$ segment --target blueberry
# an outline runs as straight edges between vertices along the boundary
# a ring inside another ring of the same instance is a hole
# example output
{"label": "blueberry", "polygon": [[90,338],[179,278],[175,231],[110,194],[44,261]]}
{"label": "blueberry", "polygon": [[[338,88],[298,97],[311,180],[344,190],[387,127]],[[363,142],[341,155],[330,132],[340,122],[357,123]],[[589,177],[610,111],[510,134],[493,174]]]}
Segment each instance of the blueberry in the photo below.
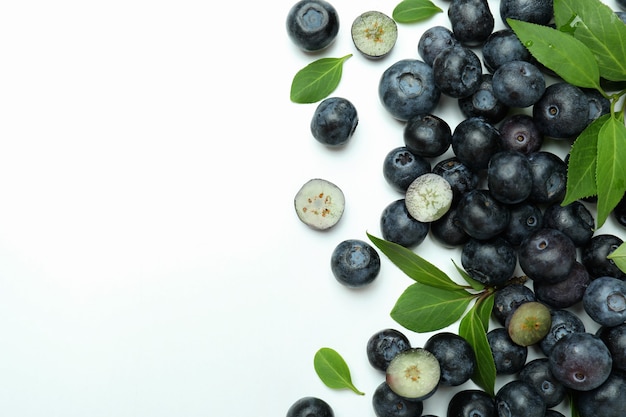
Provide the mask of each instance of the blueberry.
{"label": "blueberry", "polygon": [[530,279],[541,282],[554,283],[565,280],[573,267],[577,259],[577,253],[575,245],[569,237],[562,232],[557,230],[543,227],[532,234],[520,245],[518,256],[519,265],[523,271]]}
{"label": "blueberry", "polygon": [[509,18],[544,25],[548,24],[552,20],[553,14],[553,0],[500,0],[500,14],[502,21],[506,23],[506,19]]}
{"label": "blueberry", "polygon": [[533,185],[531,193],[529,197],[529,201],[541,204],[560,203],[565,198],[567,179],[567,165],[564,160],[554,153],[547,151],[539,151],[528,154],[533,177]]}
{"label": "blueberry", "polygon": [[547,407],[554,407],[563,402],[567,393],[565,387],[551,374],[549,366],[549,361],[547,357],[539,357],[526,363],[518,375],[518,379],[525,381],[534,387],[542,397]]}
{"label": "blueberry", "polygon": [[473,46],[478,45],[483,43],[493,31],[495,22],[487,0],[452,0],[448,8],[448,17],[455,37],[463,44]]}
{"label": "blueberry", "polygon": [[517,344],[512,341],[506,328],[498,327],[487,332],[487,338],[494,361],[497,375],[508,375],[517,373],[524,367],[528,354],[528,348]]}
{"label": "blueberry", "polygon": [[575,332],[585,332],[585,326],[582,320],[575,314],[569,310],[559,309],[552,309],[551,312],[552,322],[547,335],[539,342],[539,346],[542,352],[548,357],[550,353],[557,341],[566,335]]}
{"label": "blueberry", "polygon": [[477,90],[470,96],[459,98],[457,102],[461,111],[466,118],[473,117],[480,117],[493,124],[497,123],[504,119],[510,109],[510,107],[496,97],[493,90],[493,76],[490,74],[482,74],[482,80]]}
{"label": "blueberry", "polygon": [[613,362],[613,370],[626,371],[626,323],[610,327],[605,326],[601,326],[596,333],[605,344],[610,351]]}
{"label": "blueberry", "polygon": [[624,414],[624,404],[626,404],[626,374],[614,372],[610,374],[606,381],[598,387],[592,390],[578,393],[573,398],[580,417],[622,417]]}
{"label": "blueberry", "polygon": [[543,136],[537,127],[533,118],[529,115],[522,113],[507,116],[502,122],[499,129],[500,133],[501,144],[503,149],[518,151],[527,155],[540,150],[543,143]]}
{"label": "blueberry", "polygon": [[538,300],[554,308],[566,308],[571,307],[582,301],[584,293],[587,287],[591,283],[591,278],[586,268],[581,263],[577,261],[572,268],[568,276],[564,280],[557,283],[550,283],[533,281],[533,289]]}
{"label": "blueberry", "polygon": [[387,383],[383,381],[376,389],[372,397],[372,404],[374,412],[377,417],[411,417],[420,416],[423,410],[423,401],[413,401],[402,397],[392,391]]}
{"label": "blueberry", "polygon": [[485,285],[497,287],[503,285],[512,277],[517,265],[517,258],[516,251],[510,243],[501,237],[496,237],[486,240],[471,239],[463,246],[461,254],[461,262],[464,269],[471,277]]}
{"label": "blueberry", "polygon": [[476,239],[483,240],[489,239],[497,236],[505,230],[509,222],[510,214],[507,206],[499,202],[490,194],[488,190],[480,189],[476,189],[468,192],[459,200],[457,207],[457,213],[461,225],[467,234]]}
{"label": "blueberry", "polygon": [[413,59],[405,59],[396,62],[387,68],[383,73],[379,81],[378,92],[379,98],[383,106],[392,116],[401,121],[405,121],[417,114],[432,112],[438,103],[441,95],[440,89],[436,84],[432,67],[421,60]]}
{"label": "blueberry", "polygon": [[440,332],[431,336],[422,347],[430,352],[438,359],[441,369],[441,385],[450,386],[458,386],[468,381],[473,375],[477,366],[477,362],[474,350],[467,340],[457,334],[450,332]]}
{"label": "blueberry", "polygon": [[440,384],[441,370],[438,360],[434,355],[425,349],[416,347],[405,350],[397,354],[392,360],[386,370],[386,381],[393,392],[405,398],[417,401],[422,401],[432,396],[437,390]]}
{"label": "blueberry", "polygon": [[457,213],[457,208],[454,204],[441,218],[430,223],[430,231],[433,238],[444,246],[449,248],[461,246],[467,242],[470,238],[470,237],[461,226]]}
{"label": "blueberry", "polygon": [[329,46],[335,39],[339,30],[339,18],[336,10],[329,2],[322,0],[301,0],[294,4],[287,15],[286,24],[287,32],[290,38],[298,47],[304,51],[309,52],[319,51]]}
{"label": "blueberry", "polygon": [[547,227],[559,230],[566,234],[574,243],[577,247],[581,247],[589,242],[593,235],[595,230],[595,221],[590,211],[578,200],[564,206],[556,203],[549,206],[544,210],[543,225]]}
{"label": "blueberry", "polygon": [[550,370],[554,377],[566,387],[578,391],[588,391],[598,387],[607,380],[612,368],[612,360],[609,350],[599,337],[585,332],[573,332],[562,337],[554,346],[549,356]]}
{"label": "blueberry", "polygon": [[379,273],[381,264],[378,252],[368,243],[357,239],[349,239],[343,241],[336,246],[331,255],[331,270],[338,282],[348,287],[356,288],[365,286],[373,282]]}
{"label": "blueberry", "polygon": [[543,227],[543,215],[539,206],[535,204],[526,201],[516,204],[509,205],[510,218],[506,228],[502,233],[502,237],[508,241],[512,245],[517,247],[529,236],[535,231]]}
{"label": "blueberry", "polygon": [[456,45],[442,50],[434,59],[432,66],[435,84],[443,94],[455,98],[460,98],[470,96],[479,88],[482,81],[482,64],[480,59],[476,53],[471,49],[462,45]]}
{"label": "blueberry", "polygon": [[626,282],[617,278],[606,276],[593,279],[588,286],[583,296],[583,307],[591,319],[603,326],[615,326],[626,323]]}
{"label": "blueberry", "polygon": [[323,100],[319,103],[313,115],[310,125],[311,132],[316,140],[325,145],[333,147],[344,145],[351,138],[355,131],[358,124],[358,116],[357,111],[353,104],[347,99],[339,97],[331,97]]}
{"label": "blueberry", "polygon": [[530,195],[533,187],[531,166],[527,156],[519,152],[515,151],[506,150],[495,153],[490,159],[487,170],[487,181],[489,190],[493,197],[502,203],[509,204],[516,204],[525,201]]}
{"label": "blueberry", "polygon": [[493,91],[496,98],[509,107],[524,108],[529,107],[537,102],[544,94],[546,87],[546,83],[543,74],[538,67],[527,61],[517,60],[504,63],[493,73]]}
{"label": "blueberry", "polygon": [[509,335],[513,342],[521,346],[528,346],[536,344],[542,340],[548,333],[550,329],[552,317],[549,307],[540,302],[535,301],[531,301],[522,304],[509,315],[505,324]]}
{"label": "blueberry", "polygon": [[589,106],[589,114],[588,123],[590,123],[603,115],[610,113],[610,100],[603,95],[598,90],[590,88],[581,89],[587,97]]}
{"label": "blueberry", "polygon": [[435,58],[441,51],[452,46],[460,44],[451,30],[444,26],[437,25],[429,28],[423,32],[418,42],[418,53],[424,62],[432,66]]}
{"label": "blueberry", "polygon": [[423,242],[428,234],[429,230],[429,223],[421,222],[412,217],[409,213],[405,203],[405,199],[399,199],[386,206],[381,215],[380,222],[380,226],[382,235],[385,240],[407,247],[412,247],[417,246]]}
{"label": "blueberry", "polygon": [[493,397],[492,397],[484,391],[476,389],[466,389],[457,392],[453,395],[448,404],[447,417],[498,417]]}
{"label": "blueberry", "polygon": [[582,132],[588,123],[588,117],[580,117],[589,113],[589,102],[587,97],[581,89],[567,82],[557,82],[546,87],[545,91],[541,98],[533,105],[533,116],[539,129],[544,135],[557,139],[570,139],[575,137]]}
{"label": "blueberry", "polygon": [[528,49],[523,45],[515,33],[509,27],[492,32],[482,45],[483,62],[485,67],[489,72],[493,73],[504,63],[512,61],[520,61],[535,62]]}
{"label": "blueberry", "polygon": [[334,412],[328,403],[321,399],[316,397],[304,397],[301,398],[291,405],[287,412],[286,417],[334,417]]}
{"label": "blueberry", "polygon": [[392,18],[381,12],[373,10],[365,12],[357,17],[353,22],[351,29],[352,40],[355,46],[365,57],[373,59],[379,59],[389,54],[395,45],[398,35],[396,22]]}
{"label": "blueberry", "polygon": [[468,191],[476,189],[479,183],[479,176],[455,156],[441,160],[432,167],[432,172],[445,178],[451,185],[453,193],[453,201],[458,202],[461,197]]}
{"label": "blueberry", "polygon": [[427,173],[420,176],[413,181],[408,188],[405,194],[405,201],[407,209],[410,215],[417,220],[422,222],[429,223],[438,220],[449,210],[452,205],[453,195],[452,189],[449,183],[445,178],[433,173]]}
{"label": "blueberry", "polygon": [[410,341],[405,334],[398,330],[390,328],[386,328],[376,332],[368,339],[366,347],[366,352],[369,362],[373,368],[381,371],[385,371],[394,357],[399,353],[411,347]]}
{"label": "blueberry", "polygon": [[517,379],[508,382],[501,387],[496,393],[495,400],[498,416],[505,417],[544,417],[546,408],[545,402],[540,394],[536,391],[532,385],[525,381]]}
{"label": "blueberry", "polygon": [[415,179],[423,174],[431,172],[431,166],[429,161],[423,157],[414,154],[405,147],[397,147],[388,152],[383,161],[383,175],[389,185],[398,191],[404,193]]}
{"label": "blueberry", "polygon": [[294,198],[294,207],[299,220],[308,226],[315,230],[326,230],[335,226],[341,219],[343,215],[345,207],[345,197],[343,191],[335,184],[327,180],[319,178],[313,178],[305,183],[298,191]]}
{"label": "blueberry", "polygon": [[450,126],[444,119],[432,114],[419,114],[410,118],[405,125],[403,132],[403,137],[405,146],[408,150],[416,155],[426,158],[434,158],[442,155],[449,149],[452,138],[452,132]]}
{"label": "blueberry", "polygon": [[612,234],[606,233],[604,234],[598,234],[592,237],[588,243],[582,247],[581,254],[581,262],[587,269],[592,278],[596,278],[602,276],[611,276],[622,280],[626,280],[626,273],[617,267],[613,260],[606,258],[624,242],[621,238]]}
{"label": "blueberry", "polygon": [[536,301],[535,295],[529,287],[519,283],[514,283],[497,290],[494,295],[494,305],[492,311],[493,316],[501,325],[505,325],[508,318],[521,304],[528,302]]}
{"label": "blueberry", "polygon": [[472,117],[462,120],[456,127],[453,132],[451,145],[454,153],[457,158],[471,169],[475,171],[486,170],[491,156],[501,150],[500,141],[500,134],[494,125],[479,117]]}

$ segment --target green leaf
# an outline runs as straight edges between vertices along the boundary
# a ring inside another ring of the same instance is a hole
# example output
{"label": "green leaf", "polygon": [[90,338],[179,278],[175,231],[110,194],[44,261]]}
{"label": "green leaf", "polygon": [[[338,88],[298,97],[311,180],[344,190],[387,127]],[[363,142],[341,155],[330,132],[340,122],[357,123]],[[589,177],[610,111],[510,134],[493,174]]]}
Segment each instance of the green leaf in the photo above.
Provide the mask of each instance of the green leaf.
{"label": "green leaf", "polygon": [[467,340],[474,350],[477,361],[477,368],[472,378],[474,382],[492,396],[495,394],[495,390],[496,372],[494,359],[486,335],[488,328],[484,324],[484,313],[488,310],[489,304],[493,305],[492,295],[486,299],[477,301],[462,319],[459,325],[459,335]]}
{"label": "green leaf", "polygon": [[607,114],[602,116],[591,123],[581,132],[573,144],[571,149],[568,163],[567,186],[566,194],[562,203],[563,207],[564,206],[582,198],[589,197],[597,194],[596,179],[597,145],[598,135],[603,125],[611,116]]}
{"label": "green leaf", "polygon": [[597,210],[597,218],[598,228],[601,227],[614,208],[619,202],[626,192],[626,127],[623,120],[611,116],[603,125],[598,135],[597,166],[596,182],[598,191]]}
{"label": "green leaf", "polygon": [[454,323],[461,318],[470,302],[475,296],[462,289],[445,289],[433,287],[416,282],[408,287],[400,296],[391,312],[391,317],[403,327],[416,332],[422,333],[441,329]]}
{"label": "green leaf", "polygon": [[347,364],[340,354],[331,348],[324,347],[318,350],[314,357],[314,367],[317,374],[324,384],[330,388],[337,389],[342,389],[347,388],[360,395],[364,395],[364,393],[358,390],[352,383],[350,371]]}
{"label": "green leaf", "polygon": [[620,270],[626,273],[626,243],[622,243],[621,245],[607,256],[608,259],[611,259]]}
{"label": "green leaf", "polygon": [[425,285],[443,289],[458,290],[463,290],[463,287],[456,283],[441,270],[421,257],[411,250],[398,244],[375,237],[368,233],[367,235],[374,245],[379,249],[400,269],[410,278]]}
{"label": "green leaf", "polygon": [[617,16],[609,6],[598,0],[554,0],[555,23],[558,29],[571,34],[586,45],[595,56],[598,63],[600,74],[603,78],[614,81],[621,81],[626,79],[626,26]]}
{"label": "green leaf", "polygon": [[393,19],[399,23],[410,23],[423,21],[433,16],[444,11],[429,0],[402,0],[394,9],[392,13]]}
{"label": "green leaf", "polygon": [[462,268],[459,266],[457,264],[453,259],[452,261],[453,263],[458,272],[465,281],[475,290],[480,291],[484,289],[485,285],[474,279]]}
{"label": "green leaf", "polygon": [[290,94],[291,101],[297,103],[314,103],[325,98],[335,90],[341,79],[344,62],[353,55],[349,54],[341,58],[322,58],[312,62],[297,72],[293,79]]}
{"label": "green leaf", "polygon": [[493,308],[495,299],[494,293],[490,293],[489,295],[482,299],[478,300],[475,307],[476,309],[476,315],[483,325],[486,333],[489,329],[489,324],[492,313]]}
{"label": "green leaf", "polygon": [[600,79],[598,65],[592,53],[582,42],[567,34],[547,26],[521,21],[509,18],[507,21],[520,40],[537,60],[546,67],[552,70],[564,80],[577,86],[600,89]]}

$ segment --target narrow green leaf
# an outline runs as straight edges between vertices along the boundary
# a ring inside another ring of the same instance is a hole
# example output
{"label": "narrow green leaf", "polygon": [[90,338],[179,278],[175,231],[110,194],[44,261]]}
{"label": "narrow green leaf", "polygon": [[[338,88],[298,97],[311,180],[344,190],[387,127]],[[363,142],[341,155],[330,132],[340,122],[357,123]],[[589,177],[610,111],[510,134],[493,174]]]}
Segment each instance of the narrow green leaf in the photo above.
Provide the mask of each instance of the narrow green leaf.
{"label": "narrow green leaf", "polygon": [[597,194],[596,180],[597,142],[600,130],[604,124],[611,116],[607,114],[602,116],[590,123],[574,142],[570,151],[568,166],[567,188],[565,197],[562,204],[564,206],[582,198],[589,197]]}
{"label": "narrow green leaf", "polygon": [[416,282],[408,287],[400,296],[391,312],[391,317],[405,328],[420,333],[432,331],[441,329],[454,323],[461,318],[470,302],[475,296],[462,289],[444,289],[433,287]]}
{"label": "narrow green leaf", "polygon": [[313,103],[321,100],[325,98],[334,91],[340,82],[343,70],[343,63],[353,55],[349,54],[341,58],[322,58],[312,62],[297,72],[293,79],[290,94],[291,101],[297,103]]}
{"label": "narrow green leaf", "polygon": [[398,244],[375,237],[368,233],[367,235],[374,245],[379,249],[400,269],[410,278],[425,285],[443,289],[456,290],[463,290],[463,287],[456,283],[441,270],[421,257],[411,250]]}
{"label": "narrow green leaf", "polygon": [[596,58],[601,76],[606,79],[614,81],[621,81],[626,79],[626,26],[617,16],[609,6],[598,0],[554,0],[555,22],[559,30],[569,33],[582,42],[589,48]]}
{"label": "narrow green leaf", "polygon": [[622,243],[621,245],[607,256],[608,259],[611,259],[620,270],[626,273],[626,243]]}
{"label": "narrow green leaf", "polygon": [[438,13],[444,11],[429,0],[403,0],[395,7],[392,13],[393,19],[399,23],[412,23],[426,20]]}
{"label": "narrow green leaf", "polygon": [[476,313],[477,317],[481,322],[486,332],[488,332],[490,320],[492,313],[495,297],[493,292],[483,299],[477,300],[476,306]]}
{"label": "narrow green leaf", "polygon": [[462,319],[459,325],[459,335],[467,340],[474,350],[477,361],[477,368],[472,378],[474,382],[492,396],[495,394],[495,390],[496,372],[494,359],[487,338],[486,334],[488,330],[484,325],[484,314],[488,306],[484,302],[490,302],[486,299],[481,302],[477,301]]}
{"label": "narrow green leaf", "polygon": [[459,266],[457,264],[453,259],[452,261],[458,272],[465,281],[475,290],[479,291],[484,289],[485,285],[474,279],[462,268]]}
{"label": "narrow green leaf", "polygon": [[582,42],[567,34],[547,26],[521,21],[508,18],[507,22],[520,40],[535,58],[546,67],[552,70],[564,80],[577,86],[600,89],[600,79],[598,65],[592,53]]}
{"label": "narrow green leaf", "polygon": [[610,117],[603,125],[598,135],[597,166],[596,183],[598,191],[597,210],[597,218],[598,228],[600,228],[624,195],[626,191],[626,127],[621,119],[614,117]]}
{"label": "narrow green leaf", "polygon": [[342,389],[347,388],[360,395],[364,395],[364,393],[358,390],[352,383],[350,371],[347,364],[340,354],[333,349],[325,347],[318,350],[314,357],[314,368],[317,374],[324,384],[330,388],[337,389]]}

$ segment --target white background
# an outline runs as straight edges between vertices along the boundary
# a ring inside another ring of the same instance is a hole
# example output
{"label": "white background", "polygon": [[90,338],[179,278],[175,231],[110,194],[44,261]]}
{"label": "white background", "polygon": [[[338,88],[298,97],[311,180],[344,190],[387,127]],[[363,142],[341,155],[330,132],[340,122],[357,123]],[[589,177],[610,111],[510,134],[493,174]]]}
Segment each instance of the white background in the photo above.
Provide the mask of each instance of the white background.
{"label": "white background", "polygon": [[[423,24],[399,25],[399,41],[389,57],[373,62],[359,55],[350,40],[349,25],[362,11],[377,10],[390,14],[397,2],[335,0],[342,25],[336,43],[319,55],[300,52],[287,38],[284,19],[293,2],[216,2],[185,0],[23,1],[3,4],[0,19],[0,415],[10,417],[282,416],[296,399],[311,394],[331,403],[337,416],[372,416],[371,395],[384,376],[368,364],[364,349],[370,334],[387,327],[399,327],[389,316],[390,308],[410,281],[384,257],[380,277],[368,288],[352,291],[336,283],[329,269],[329,257],[335,245],[347,238],[366,239],[365,231],[379,235],[379,215],[387,204],[402,196],[386,185],[381,168],[385,153],[402,144],[402,125],[384,112],[377,98],[377,82],[384,69],[400,58],[417,58],[417,42],[423,31],[434,24],[449,25],[445,12]],[[355,54],[345,63],[343,80],[334,94],[353,101],[361,119],[352,141],[342,150],[329,150],[313,140],[308,127],[315,106],[289,102],[290,81],[297,70],[316,58],[341,56]],[[314,176],[332,180],[343,189],[348,202],[343,220],[327,234],[310,230],[296,219],[292,198],[303,183]],[[354,383],[366,396],[326,388],[313,371],[313,354],[323,345],[337,349],[349,363]],[[428,239],[416,250],[456,278],[451,259],[458,259],[459,251],[442,248]],[[444,389],[425,403],[424,413],[443,415],[453,390]],[[436,112],[454,127],[461,119],[455,101],[444,97]],[[430,335],[406,334],[417,347]],[[600,232],[622,231],[611,218]],[[490,1],[499,28],[498,1]],[[550,148],[563,154],[567,145],[559,143]]]}

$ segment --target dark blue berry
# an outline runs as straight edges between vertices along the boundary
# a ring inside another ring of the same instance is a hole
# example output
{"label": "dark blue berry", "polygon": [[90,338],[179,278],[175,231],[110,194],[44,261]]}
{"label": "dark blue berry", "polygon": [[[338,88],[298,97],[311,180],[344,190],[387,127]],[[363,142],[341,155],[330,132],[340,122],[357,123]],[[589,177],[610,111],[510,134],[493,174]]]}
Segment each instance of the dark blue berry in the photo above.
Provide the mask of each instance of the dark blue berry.
{"label": "dark blue berry", "polygon": [[[546,87],[544,94],[533,106],[533,116],[538,127],[544,135],[557,139],[570,139],[576,137],[588,125],[589,102],[587,97],[581,89],[571,84],[564,82],[557,82]],[[585,118],[580,116],[585,114]]]}
{"label": "dark blue berry", "polygon": [[510,243],[501,237],[496,237],[486,240],[471,239],[463,246],[461,254],[461,262],[463,267],[468,274],[477,281],[489,286],[501,286],[512,277],[517,265],[517,258],[516,251]]}
{"label": "dark blue berry", "polygon": [[464,164],[474,171],[479,171],[487,169],[489,161],[494,154],[501,150],[500,135],[497,129],[494,125],[479,117],[471,117],[460,122],[455,128],[452,135],[452,148],[456,157]]}
{"label": "dark blue berry", "polygon": [[439,332],[430,337],[425,343],[423,347],[434,355],[439,362],[441,369],[441,375],[440,384],[447,386],[458,386],[468,381],[473,375],[477,366],[477,362],[474,350],[467,340],[457,334],[449,332]]}
{"label": "dark blue berry", "polygon": [[605,326],[601,326],[596,333],[605,344],[610,351],[613,362],[613,370],[626,371],[626,323],[610,327]]}
{"label": "dark blue berry", "polygon": [[580,417],[624,417],[624,404],[626,404],[626,373],[613,372],[602,385],[592,390],[583,392],[578,392],[573,398]]}
{"label": "dark blue berry", "polygon": [[407,247],[413,247],[422,243],[428,234],[429,230],[429,223],[420,222],[411,216],[408,211],[406,206],[405,199],[399,199],[386,206],[381,215],[380,222],[380,226],[382,235],[385,240]]}
{"label": "dark blue berry", "polygon": [[403,131],[403,136],[405,147],[410,151],[416,155],[428,158],[434,158],[442,155],[449,149],[452,138],[452,132],[448,123],[441,118],[432,114],[418,114],[408,120]]}
{"label": "dark blue berry", "polygon": [[581,256],[581,262],[587,269],[592,278],[596,278],[602,276],[611,276],[622,280],[626,280],[626,273],[617,266],[612,259],[606,258],[612,253],[624,242],[621,238],[612,234],[607,233],[603,234],[598,234],[592,237],[588,243],[582,247]]}
{"label": "dark blue berry", "polygon": [[304,397],[301,398],[291,405],[287,412],[286,417],[334,417],[334,413],[330,405],[322,399],[315,397]]}
{"label": "dark blue berry", "polygon": [[537,102],[545,92],[546,84],[543,74],[538,67],[527,61],[516,60],[504,63],[493,73],[493,92],[496,98],[509,107],[524,108],[529,107]]}
{"label": "dark blue berry", "polygon": [[540,348],[545,355],[548,356],[556,343],[563,337],[568,334],[575,332],[585,332],[585,326],[582,320],[575,314],[569,310],[559,309],[552,309],[551,314],[552,320],[550,329],[548,333],[539,343]]}
{"label": "dark blue berry", "polygon": [[400,396],[391,390],[387,383],[383,381],[376,389],[372,397],[372,404],[374,412],[377,417],[410,417],[421,416],[423,409],[423,401],[412,401]]}
{"label": "dark blue berry", "polygon": [[460,98],[470,96],[479,88],[482,81],[482,64],[480,59],[476,53],[471,49],[462,45],[456,45],[442,50],[434,59],[432,66],[435,84],[443,94],[455,98]]}
{"label": "dark blue berry", "polygon": [[499,67],[505,63],[513,61],[520,61],[535,62],[528,49],[523,45],[515,33],[509,27],[492,32],[482,45],[483,62],[487,70],[492,73],[496,71]]}
{"label": "dark blue berry", "polygon": [[474,93],[469,96],[461,98],[457,100],[460,110],[466,118],[475,117],[480,117],[493,124],[497,123],[506,117],[510,107],[496,97],[493,90],[493,76],[490,74],[483,74],[481,82],[478,89]]}
{"label": "dark blue berry", "polygon": [[376,369],[384,372],[393,358],[399,353],[411,347],[410,341],[405,334],[398,330],[390,328],[386,328],[376,332],[369,338],[366,347],[366,352],[370,365]]}
{"label": "dark blue berry", "polygon": [[544,400],[547,407],[554,407],[562,403],[565,398],[567,391],[563,385],[552,375],[549,366],[549,360],[545,357],[540,357],[526,363],[518,375],[518,379],[525,381],[534,387]]}
{"label": "dark blue berry", "polygon": [[577,253],[575,245],[569,237],[562,232],[545,227],[536,231],[527,238],[520,246],[518,256],[519,264],[524,273],[532,280],[541,282],[554,283],[565,280],[573,267],[577,259]]}
{"label": "dark blue berry", "polygon": [[286,24],[287,32],[291,40],[302,50],[308,52],[319,51],[329,46],[335,39],[339,30],[339,18],[336,10],[329,2],[322,0],[301,0],[294,4],[287,15]]}
{"label": "dark blue berry", "polygon": [[620,201],[612,211],[612,215],[619,225],[626,228],[626,192]]}
{"label": "dark blue berry", "polygon": [[488,394],[484,391],[476,389],[467,389],[459,391],[453,395],[448,404],[447,417],[498,417],[493,397]]}
{"label": "dark blue berry", "polygon": [[543,227],[543,215],[539,206],[535,204],[526,201],[517,204],[509,205],[510,218],[507,227],[502,233],[502,237],[515,247],[519,246],[524,240],[535,231]]}
{"label": "dark blue berry", "polygon": [[508,375],[517,373],[524,367],[528,354],[528,348],[525,346],[521,346],[513,342],[508,333],[507,329],[502,327],[498,327],[487,332],[487,338],[493,357],[497,374],[502,375]]}
{"label": "dark blue berry", "polygon": [[544,25],[548,24],[552,20],[553,14],[553,0],[500,0],[500,15],[502,20],[506,25],[506,19],[509,18]]}
{"label": "dark blue berry", "polygon": [[379,98],[384,108],[394,117],[399,120],[405,121],[418,114],[431,113],[439,101],[441,92],[435,81],[435,77],[432,67],[421,60],[411,59],[404,59],[393,64],[384,71],[379,81],[378,92]]}
{"label": "dark blue berry", "polygon": [[525,201],[530,195],[532,191],[532,172],[530,163],[526,155],[516,151],[505,150],[495,153],[490,159],[487,170],[487,181],[490,192],[494,198],[503,203],[508,204],[516,204]]}
{"label": "dark blue berry", "polygon": [[517,379],[506,383],[496,392],[495,400],[498,416],[505,417],[544,417],[546,408],[545,402],[542,397],[531,384],[525,381]]}
{"label": "dark blue berry", "polygon": [[485,41],[492,32],[494,28],[495,22],[487,0],[452,0],[448,8],[448,17],[455,37],[463,44],[473,46],[481,44]]}
{"label": "dark blue berry", "polygon": [[578,391],[588,391],[596,388],[606,381],[611,372],[612,366],[612,360],[609,350],[598,336],[585,332],[573,332],[562,337],[554,346],[549,355],[550,370],[554,377],[566,387]]}
{"label": "dark blue berry", "polygon": [[423,32],[418,42],[418,53],[424,62],[432,66],[435,58],[441,51],[450,47],[460,44],[451,30],[444,26],[437,25],[430,28]]}
{"label": "dark blue berry", "polygon": [[518,113],[509,116],[503,120],[499,128],[502,147],[504,149],[518,151],[527,155],[540,150],[543,143],[543,136],[537,127],[532,117],[526,114]]}
{"label": "dark blue berry", "polygon": [[431,166],[429,161],[423,157],[414,154],[405,147],[398,147],[391,150],[385,157],[383,163],[383,175],[387,182],[396,190],[403,193],[407,190],[410,184],[418,177],[426,173],[431,172]]}
{"label": "dark blue berry", "polygon": [[336,246],[332,253],[330,262],[332,272],[336,279],[345,286],[355,288],[362,287],[371,283],[378,275],[380,271],[380,257],[377,251],[368,243],[357,239],[349,239],[343,241]]}
{"label": "dark blue berry", "polygon": [[450,183],[453,193],[453,201],[458,202],[461,197],[470,190],[476,189],[479,183],[479,176],[458,158],[454,156],[440,161],[432,168],[432,172],[443,177]]}
{"label": "dark blue berry", "polygon": [[592,320],[601,325],[610,327],[626,323],[626,281],[613,277],[606,276],[593,279],[588,286],[583,296],[583,307]]}
{"label": "dark blue berry", "polygon": [[516,309],[523,303],[536,301],[535,295],[529,287],[519,283],[513,283],[499,289],[494,293],[494,305],[492,311],[493,316],[501,325],[505,325],[506,321]]}
{"label": "dark blue berry", "polygon": [[587,97],[589,105],[589,113],[588,124],[595,120],[604,115],[610,113],[610,100],[597,90],[595,89],[586,88],[582,90]]}
{"label": "dark blue berry", "polygon": [[483,240],[489,239],[495,237],[504,231],[509,223],[510,213],[507,206],[499,202],[490,194],[488,190],[478,189],[467,192],[459,201],[457,207],[457,214],[461,225],[467,234],[476,239]]}
{"label": "dark blue berry", "polygon": [[539,151],[528,154],[533,177],[533,185],[529,200],[535,203],[541,204],[560,203],[565,198],[567,179],[567,165],[564,160],[554,153],[547,151]]}
{"label": "dark blue berry", "polygon": [[535,295],[538,300],[551,307],[556,308],[566,308],[571,307],[582,301],[583,296],[587,288],[591,281],[591,278],[586,268],[579,262],[575,262],[568,276],[562,281],[555,283],[549,283],[537,281],[532,282]]}
{"label": "dark blue berry", "polygon": [[591,213],[584,204],[579,201],[575,201],[564,206],[557,203],[549,205],[544,211],[543,222],[544,226],[559,230],[567,235],[574,243],[577,247],[581,247],[589,242],[595,231],[595,221]]}
{"label": "dark blue berry", "polygon": [[458,217],[456,205],[453,205],[441,218],[430,223],[430,233],[434,239],[444,246],[449,248],[461,246],[467,242],[470,238],[461,225]]}
{"label": "dark blue berry", "polygon": [[316,140],[325,145],[333,147],[344,145],[353,135],[358,124],[358,116],[357,111],[353,104],[347,99],[339,97],[330,97],[320,102],[315,111],[310,124],[312,134]]}

